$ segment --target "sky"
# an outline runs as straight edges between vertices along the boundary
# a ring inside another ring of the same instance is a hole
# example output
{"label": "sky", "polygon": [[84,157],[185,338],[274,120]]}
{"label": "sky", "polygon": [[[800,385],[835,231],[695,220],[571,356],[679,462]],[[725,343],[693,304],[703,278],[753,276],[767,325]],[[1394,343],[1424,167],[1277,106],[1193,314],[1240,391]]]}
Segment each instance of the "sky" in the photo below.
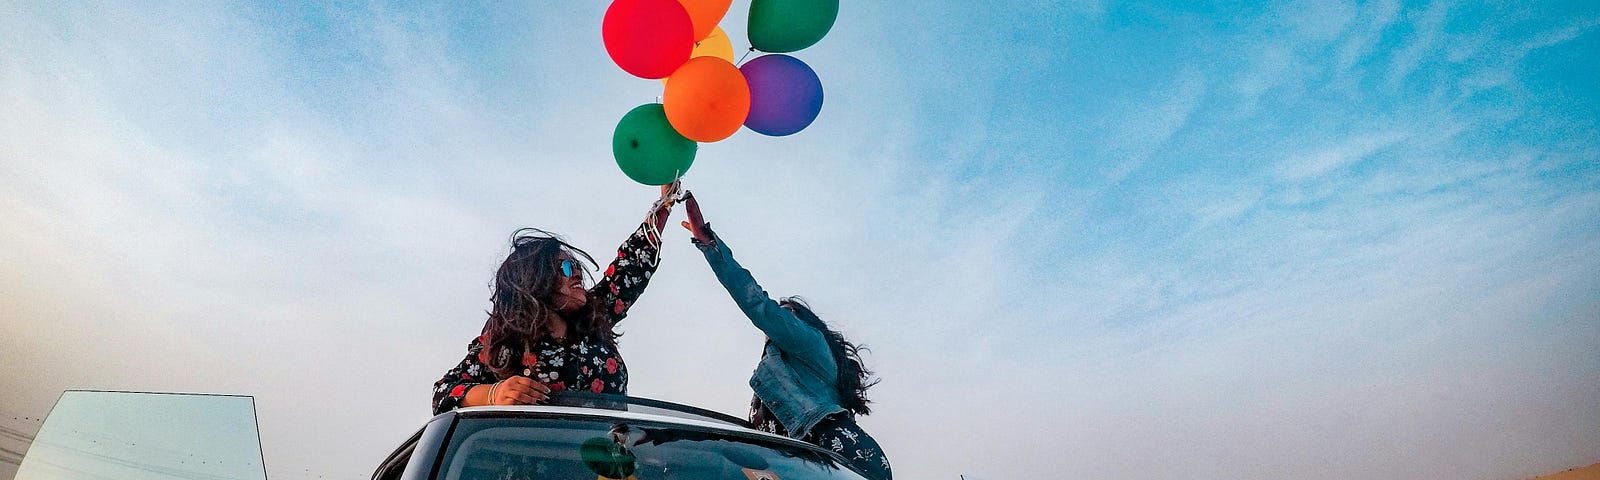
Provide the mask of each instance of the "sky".
{"label": "sky", "polygon": [[[865,360],[881,379],[863,427],[880,441],[901,478],[1385,478],[1518,479],[1600,462],[1600,4],[1593,2],[1153,2],[1019,1],[843,2],[835,26],[819,44],[794,54],[817,71],[826,92],[821,116],[801,134],[768,138],[747,130],[701,148],[684,180],[723,239],[772,294],[803,294],[823,318],[869,349]],[[608,150],[617,119],[662,94],[659,82],[630,77],[606,57],[599,30],[606,2],[482,2],[444,5],[189,2],[155,5],[0,2],[0,365],[0,425],[32,432],[64,389],[206,392],[254,396],[266,469],[272,479],[362,479],[430,416],[430,388],[483,326],[491,279],[515,228],[539,226],[603,258],[640,222],[657,192],[622,175]],[[743,416],[762,337],[736,309],[681,229],[672,230],[659,272],[620,328],[633,393]],[[722,25],[742,51],[749,1],[736,1]]]}

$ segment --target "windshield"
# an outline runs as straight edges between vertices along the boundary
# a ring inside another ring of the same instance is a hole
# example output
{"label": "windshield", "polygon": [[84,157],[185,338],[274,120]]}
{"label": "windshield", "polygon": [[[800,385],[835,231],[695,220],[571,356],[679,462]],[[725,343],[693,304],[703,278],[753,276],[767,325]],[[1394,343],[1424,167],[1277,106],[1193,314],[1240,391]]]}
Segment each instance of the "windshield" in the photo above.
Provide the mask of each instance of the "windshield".
{"label": "windshield", "polygon": [[83,391],[67,391],[60,397],[24,456],[15,480],[107,479],[128,480],[150,479],[245,480],[265,478],[256,426],[253,398],[234,396]]}
{"label": "windshield", "polygon": [[649,480],[692,479],[765,480],[839,479],[859,480],[863,478],[839,464],[832,457],[815,450],[752,436],[748,437],[712,430],[649,422],[540,418],[498,418],[464,418],[458,425],[447,448],[439,477],[448,480],[513,480],[601,478]]}

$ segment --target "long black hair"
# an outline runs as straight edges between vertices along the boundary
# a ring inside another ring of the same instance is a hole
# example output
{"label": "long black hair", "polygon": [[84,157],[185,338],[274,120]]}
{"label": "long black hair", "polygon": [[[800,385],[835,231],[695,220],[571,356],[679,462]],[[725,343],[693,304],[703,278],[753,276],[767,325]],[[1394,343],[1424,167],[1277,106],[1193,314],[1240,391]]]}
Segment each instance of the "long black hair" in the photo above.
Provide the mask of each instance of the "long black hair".
{"label": "long black hair", "polygon": [[842,407],[858,415],[870,414],[869,400],[866,396],[866,390],[877,384],[881,380],[871,378],[873,372],[865,367],[860,355],[860,351],[866,349],[849,341],[838,331],[831,328],[817,316],[806,301],[797,295],[780,299],[779,304],[792,312],[809,326],[823,333],[837,366],[837,379],[836,384]]}
{"label": "long black hair", "polygon": [[[547,322],[552,314],[564,318],[576,335],[588,336],[593,335],[613,344],[619,335],[602,311],[593,307],[593,299],[577,310],[563,314],[554,310],[554,296],[566,279],[560,268],[560,253],[564,252],[576,262],[586,262],[591,266],[595,265],[593,258],[583,251],[570,245],[557,235],[535,228],[522,228],[512,234],[510,253],[497,270],[492,286],[492,307],[483,331],[483,341],[487,354],[483,356],[484,362],[498,378],[503,379],[521,373],[519,367],[524,353],[530,351],[535,341],[550,331]],[[587,268],[581,268],[581,275],[587,276]]]}

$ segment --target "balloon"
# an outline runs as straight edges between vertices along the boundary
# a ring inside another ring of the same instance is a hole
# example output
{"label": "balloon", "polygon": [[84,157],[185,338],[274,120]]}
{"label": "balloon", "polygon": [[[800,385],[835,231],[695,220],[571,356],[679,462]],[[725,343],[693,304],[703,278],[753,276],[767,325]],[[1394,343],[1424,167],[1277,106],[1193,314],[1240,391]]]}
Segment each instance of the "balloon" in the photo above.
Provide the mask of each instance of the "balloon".
{"label": "balloon", "polygon": [[732,0],[679,0],[689,14],[693,25],[693,39],[698,41],[710,35],[730,7]]}
{"label": "balloon", "polygon": [[602,25],[603,39],[607,52],[617,65],[627,72],[636,76],[653,79],[666,77],[687,60],[693,48],[693,27],[688,13],[677,0],[615,0],[607,10]]}
{"label": "balloon", "polygon": [[798,51],[816,43],[830,30],[838,14],[839,0],[752,0],[748,24],[748,37],[753,47],[761,51],[777,53]]}
{"label": "balloon", "polygon": [[821,83],[816,74],[808,65],[793,57],[781,54],[763,55],[746,63],[740,68],[750,88],[750,110],[744,124],[753,131],[770,136],[783,136],[792,134],[804,129],[818,116],[823,102],[823,91]]}
{"label": "balloon", "polygon": [[[716,27],[710,35],[696,43],[693,51],[691,55],[691,59],[696,57],[709,56],[723,59],[731,63],[734,61],[733,50],[731,42],[724,31],[720,27]],[[663,83],[667,83],[668,78],[661,79]]]}
{"label": "balloon", "polygon": [[691,167],[697,148],[696,143],[683,137],[674,130],[667,120],[662,104],[653,103],[639,106],[624,115],[618,124],[613,137],[613,152],[619,167],[632,179],[645,185],[666,185],[683,175]]}
{"label": "balloon", "polygon": [[724,139],[738,131],[750,110],[751,101],[750,90],[741,71],[726,60],[709,56],[690,59],[670,77],[663,95],[665,114],[672,126],[686,138],[701,142],[714,142]]}
{"label": "balloon", "polygon": [[691,58],[705,56],[710,56],[720,58],[732,63],[734,62],[734,53],[731,41],[725,32],[719,27],[715,27],[710,34],[697,42],[691,54]]}

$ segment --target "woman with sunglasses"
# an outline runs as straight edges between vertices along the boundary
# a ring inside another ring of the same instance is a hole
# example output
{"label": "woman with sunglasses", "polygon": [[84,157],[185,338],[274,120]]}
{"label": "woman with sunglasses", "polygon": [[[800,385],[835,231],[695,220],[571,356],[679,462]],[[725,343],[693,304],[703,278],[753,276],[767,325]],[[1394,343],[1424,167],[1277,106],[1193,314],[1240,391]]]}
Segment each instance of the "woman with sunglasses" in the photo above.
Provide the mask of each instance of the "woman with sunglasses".
{"label": "woman with sunglasses", "polygon": [[791,296],[775,302],[734,258],[727,244],[710,229],[692,195],[686,193],[683,199],[689,219],[681,224],[692,233],[694,245],[701,249],[717,278],[752,323],[768,336],[762,356],[749,382],[754,391],[749,420],[762,430],[808,442],[837,453],[874,480],[892,479],[889,463],[877,442],[856,423],[856,415],[870,414],[865,391],[876,383],[862,363],[858,347],[822,321],[803,300]]}
{"label": "woman with sunglasses", "polygon": [[596,393],[626,394],[628,377],[626,367],[618,353],[616,325],[642,293],[659,262],[660,235],[677,193],[677,183],[665,187],[645,220],[623,244],[601,278],[586,290],[584,264],[595,265],[593,258],[549,232],[528,227],[513,233],[511,252],[498,269],[493,283],[492,308],[481,335],[470,342],[466,357],[434,385],[434,414],[467,406],[541,403],[551,391],[578,390]]}

